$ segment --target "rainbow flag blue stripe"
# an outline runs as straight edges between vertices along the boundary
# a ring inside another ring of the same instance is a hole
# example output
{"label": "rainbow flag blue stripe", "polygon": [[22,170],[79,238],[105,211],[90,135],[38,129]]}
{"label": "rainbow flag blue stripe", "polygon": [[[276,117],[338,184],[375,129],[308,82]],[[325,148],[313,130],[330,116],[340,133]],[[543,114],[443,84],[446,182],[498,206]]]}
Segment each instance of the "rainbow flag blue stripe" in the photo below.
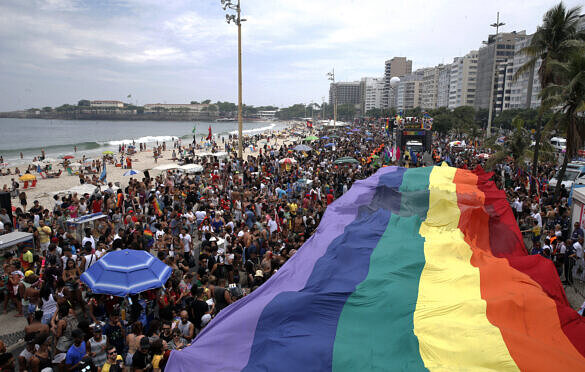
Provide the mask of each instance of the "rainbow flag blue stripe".
{"label": "rainbow flag blue stripe", "polygon": [[443,166],[411,169],[386,167],[367,179],[355,183],[351,190],[329,207],[317,231],[289,261],[266,283],[250,295],[223,310],[185,350],[172,352],[167,368],[172,371],[192,371],[195,365],[201,371],[345,371],[368,370],[581,370],[585,368],[585,323],[570,307],[552,263],[544,258],[526,254],[519,231],[505,197],[483,171],[472,172]]}

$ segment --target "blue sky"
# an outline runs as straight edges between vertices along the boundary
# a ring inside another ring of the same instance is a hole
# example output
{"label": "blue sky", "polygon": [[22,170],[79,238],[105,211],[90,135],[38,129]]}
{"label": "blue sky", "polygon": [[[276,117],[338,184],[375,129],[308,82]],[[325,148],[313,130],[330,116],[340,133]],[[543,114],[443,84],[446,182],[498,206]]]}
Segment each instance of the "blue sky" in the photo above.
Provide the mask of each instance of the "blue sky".
{"label": "blue sky", "polygon": [[[1,0],[0,8],[0,111],[74,103],[81,99],[124,99],[132,93],[131,102],[141,104],[158,102],[179,103],[205,99],[237,101],[237,28],[228,23],[218,0]],[[555,5],[555,1],[536,0],[528,1],[463,1],[301,0],[242,0],[243,17],[248,20],[243,25],[243,64],[244,102],[248,104],[286,106],[296,103],[319,102],[328,95],[327,72],[335,68],[337,80],[356,80],[365,76],[382,76],[385,60],[395,56],[408,56],[416,68],[451,62],[453,58],[478,48],[490,32],[498,10],[505,24],[504,31],[525,30],[532,34],[546,10]],[[568,6],[579,5],[579,1],[565,1]]]}

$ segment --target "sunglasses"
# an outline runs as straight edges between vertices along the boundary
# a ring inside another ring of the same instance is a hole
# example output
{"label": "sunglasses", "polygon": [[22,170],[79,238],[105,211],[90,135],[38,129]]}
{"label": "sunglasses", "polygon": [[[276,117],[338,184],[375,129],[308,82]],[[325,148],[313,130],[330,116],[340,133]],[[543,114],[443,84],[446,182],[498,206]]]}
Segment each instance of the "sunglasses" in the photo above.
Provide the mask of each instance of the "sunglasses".
{"label": "sunglasses", "polygon": [[115,351],[111,352],[108,352],[108,355],[114,355],[118,353]]}

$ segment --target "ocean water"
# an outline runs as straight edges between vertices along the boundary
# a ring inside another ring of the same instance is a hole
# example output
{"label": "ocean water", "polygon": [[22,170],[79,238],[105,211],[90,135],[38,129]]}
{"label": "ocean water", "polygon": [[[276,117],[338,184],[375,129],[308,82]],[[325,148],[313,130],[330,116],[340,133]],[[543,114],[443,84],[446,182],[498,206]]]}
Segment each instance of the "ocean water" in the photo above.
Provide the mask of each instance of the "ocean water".
{"label": "ocean water", "polygon": [[[237,122],[143,121],[105,121],[24,119],[0,118],[0,154],[9,165],[17,165],[32,160],[35,156],[39,156],[43,148],[47,157],[57,158],[59,156],[74,153],[74,146],[77,146],[77,155],[85,154],[90,157],[107,150],[117,150],[121,143],[130,144],[133,140],[137,143],[146,143],[149,149],[156,143],[166,141],[168,146],[174,139],[181,138],[187,143],[192,141],[192,131],[195,126],[197,141],[206,136],[211,125],[213,136],[220,135],[237,134]],[[263,122],[243,122],[243,133],[251,135],[268,130],[277,130],[287,127],[286,123],[261,121]],[[24,159],[20,160],[20,152],[23,152]]]}

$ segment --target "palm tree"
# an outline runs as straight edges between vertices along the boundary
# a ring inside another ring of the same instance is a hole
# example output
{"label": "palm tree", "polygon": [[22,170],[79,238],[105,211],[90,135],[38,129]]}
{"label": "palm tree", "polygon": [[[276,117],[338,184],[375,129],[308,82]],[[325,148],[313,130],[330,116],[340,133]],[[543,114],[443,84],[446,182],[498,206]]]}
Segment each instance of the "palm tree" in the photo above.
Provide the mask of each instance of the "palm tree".
{"label": "palm tree", "polygon": [[[551,67],[551,62],[555,61],[566,62],[567,56],[571,54],[575,47],[575,42],[579,40],[585,40],[585,32],[578,32],[579,15],[581,11],[581,7],[575,7],[567,10],[562,1],[545,13],[542,25],[537,27],[537,29],[531,40],[529,45],[519,51],[531,58],[525,64],[518,69],[514,76],[516,78],[525,73],[532,73],[536,65],[540,60],[540,65],[537,72],[540,80],[541,88],[544,91],[549,85],[559,82],[555,76],[555,72]],[[541,139],[542,115],[546,105],[541,105],[536,126],[536,134],[532,169],[532,173],[536,176],[538,167],[539,148]]]}
{"label": "palm tree", "polygon": [[[558,180],[564,176],[569,159],[573,158],[585,141],[585,116],[583,115],[585,110],[585,41],[568,56],[568,62],[550,61],[549,68],[553,71],[559,83],[550,84],[541,94],[545,99],[543,103],[550,107],[558,107],[559,121],[566,131],[567,145],[563,163],[559,173]],[[555,197],[558,197],[560,190],[560,181],[555,191]]]}

